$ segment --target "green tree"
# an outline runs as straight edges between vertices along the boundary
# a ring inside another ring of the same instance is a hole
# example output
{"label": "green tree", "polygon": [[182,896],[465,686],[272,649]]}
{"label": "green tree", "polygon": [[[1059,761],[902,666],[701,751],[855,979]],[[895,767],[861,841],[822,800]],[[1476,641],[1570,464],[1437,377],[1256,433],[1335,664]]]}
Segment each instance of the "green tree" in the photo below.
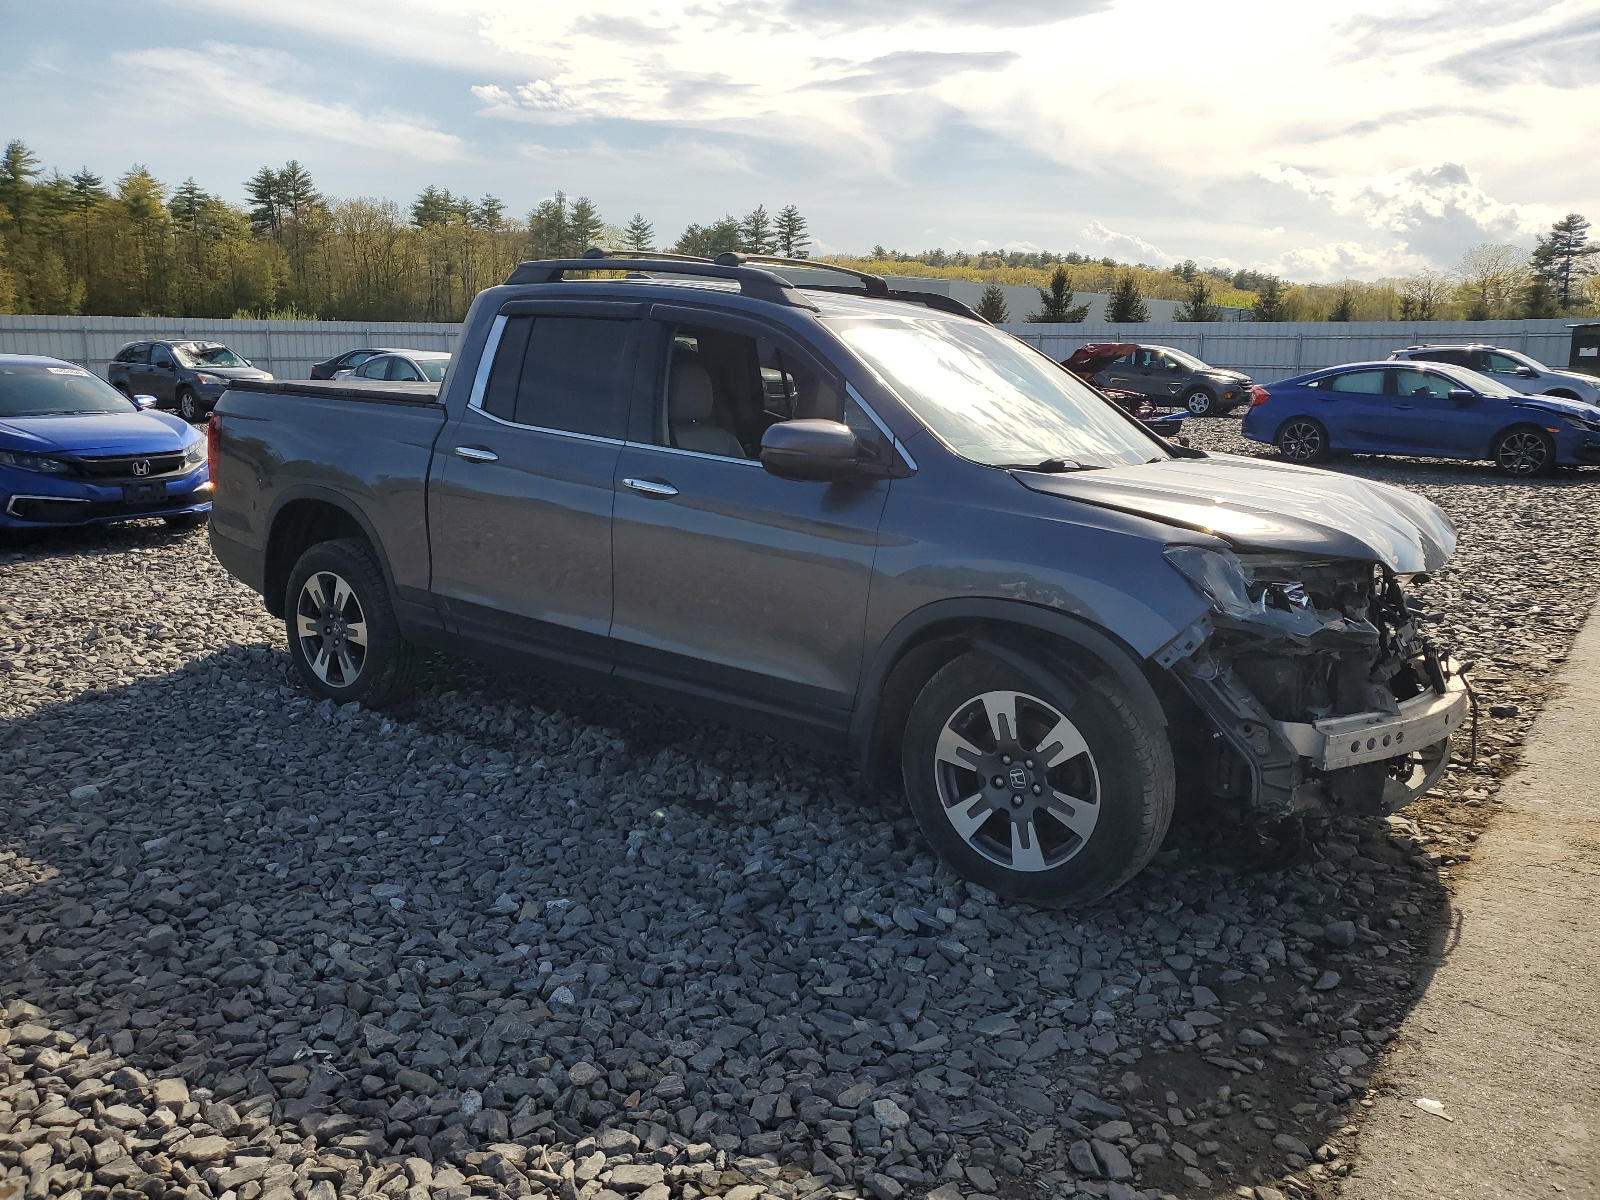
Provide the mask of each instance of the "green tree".
{"label": "green tree", "polygon": [[[810,241],[807,230],[808,224],[795,205],[789,204],[778,213],[775,221],[774,232],[778,252],[782,257],[797,258],[810,257],[807,248]],[[881,258],[883,254],[874,254]]]}
{"label": "green tree", "polygon": [[277,235],[280,225],[281,208],[279,178],[279,172],[264,165],[244,185],[250,204],[249,213],[252,227],[256,232]]}
{"label": "green tree", "polygon": [[740,222],[740,248],[743,252],[751,254],[772,254],[777,248],[777,238],[772,220],[763,204],[759,205]]}
{"label": "green tree", "polygon": [[39,175],[39,160],[22,140],[12,140],[6,146],[0,161],[0,203],[9,215],[11,224],[20,235],[23,231],[35,180]]}
{"label": "green tree", "polygon": [[1058,266],[1050,278],[1048,290],[1039,290],[1041,308],[1039,312],[1030,314],[1025,319],[1030,322],[1041,323],[1081,323],[1086,319],[1090,305],[1073,305],[1075,297],[1071,289],[1070,279],[1065,267]]}
{"label": "green tree", "polygon": [[1205,276],[1197,274],[1190,281],[1189,290],[1184,304],[1174,316],[1174,320],[1185,322],[1204,322],[1215,321],[1220,318],[1220,309],[1211,301],[1211,288]]}
{"label": "green tree", "polygon": [[487,193],[477,204],[471,207],[470,222],[474,227],[493,233],[501,231],[505,225],[505,202]]}
{"label": "green tree", "polygon": [[1138,323],[1150,320],[1148,310],[1133,274],[1128,272],[1116,280],[1108,304],[1107,321],[1113,323]]}
{"label": "green tree", "polygon": [[647,252],[654,250],[654,230],[652,224],[644,218],[642,214],[636,213],[624,230],[624,241],[627,248],[637,252]]}
{"label": "green tree", "polygon": [[528,220],[528,232],[531,258],[542,259],[566,257],[571,242],[570,217],[567,198],[563,192],[557,191],[554,196],[541,202],[530,214]]}
{"label": "green tree", "polygon": [[1336,293],[1334,302],[1327,319],[1331,322],[1348,322],[1352,320],[1354,315],[1355,290],[1350,282],[1346,282],[1340,285]]}
{"label": "green tree", "polygon": [[1193,259],[1187,259],[1171,268],[1171,273],[1187,284],[1194,284],[1199,270],[1198,265]]}
{"label": "green tree", "polygon": [[1529,260],[1529,269],[1533,275],[1547,283],[1563,309],[1573,308],[1575,291],[1581,304],[1584,278],[1593,270],[1591,261],[1596,254],[1600,254],[1600,244],[1590,244],[1588,237],[1590,222],[1580,214],[1572,213],[1553,223],[1549,234],[1539,236],[1536,247]]}
{"label": "green tree", "polygon": [[568,221],[568,254],[574,257],[581,256],[585,250],[600,243],[606,226],[595,204],[588,197],[581,197],[573,202]]}
{"label": "green tree", "polygon": [[1003,290],[999,285],[991,284],[986,287],[976,308],[978,314],[994,324],[1000,324],[1009,320],[1009,314]]}
{"label": "green tree", "polygon": [[457,218],[460,212],[458,203],[449,191],[429,184],[411,205],[410,214],[412,224],[420,228],[447,225]]}
{"label": "green tree", "polygon": [[740,251],[742,244],[741,222],[729,214],[708,227],[692,223],[678,239],[673,248],[674,252],[708,258],[714,258],[719,254],[730,251]]}
{"label": "green tree", "polygon": [[1288,320],[1283,281],[1275,276],[1267,276],[1259,279],[1256,285],[1256,300],[1252,313],[1252,320],[1259,322],[1274,322]]}
{"label": "green tree", "polygon": [[1535,274],[1529,278],[1523,289],[1520,299],[1521,316],[1527,319],[1551,319],[1560,316],[1559,301],[1549,282]]}

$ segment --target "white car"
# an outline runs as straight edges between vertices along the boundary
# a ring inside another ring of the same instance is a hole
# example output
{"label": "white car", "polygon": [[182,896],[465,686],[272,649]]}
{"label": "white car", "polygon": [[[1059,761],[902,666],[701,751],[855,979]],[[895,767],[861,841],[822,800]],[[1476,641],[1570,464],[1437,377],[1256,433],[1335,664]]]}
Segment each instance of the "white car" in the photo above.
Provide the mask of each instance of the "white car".
{"label": "white car", "polygon": [[1600,379],[1572,371],[1553,369],[1523,353],[1482,344],[1413,346],[1392,353],[1389,359],[1449,363],[1480,372],[1521,393],[1532,395],[1549,395],[1600,405]]}
{"label": "white car", "polygon": [[340,370],[333,375],[335,379],[385,380],[391,382],[440,382],[452,355],[445,352],[409,351],[381,353],[370,358],[353,370]]}

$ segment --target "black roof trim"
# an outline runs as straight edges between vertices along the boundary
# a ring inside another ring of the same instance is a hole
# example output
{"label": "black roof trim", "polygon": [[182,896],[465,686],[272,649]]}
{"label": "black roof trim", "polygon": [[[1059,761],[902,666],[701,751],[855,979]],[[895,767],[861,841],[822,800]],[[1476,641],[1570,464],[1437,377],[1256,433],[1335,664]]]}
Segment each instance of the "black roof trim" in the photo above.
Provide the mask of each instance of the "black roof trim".
{"label": "black roof trim", "polygon": [[563,281],[567,272],[589,272],[599,270],[616,270],[697,276],[737,282],[743,295],[791,307],[815,310],[815,306],[793,285],[772,272],[750,267],[727,265],[692,256],[631,252],[609,252],[591,248],[582,258],[527,261],[518,265],[507,279],[507,285],[541,284]]}
{"label": "black roof trim", "polygon": [[[854,277],[862,283],[868,296],[888,297],[891,293],[882,277],[824,261],[730,251],[719,254],[714,261],[722,265],[737,266],[752,263],[787,266],[829,271]],[[817,285],[823,289],[827,285]]]}

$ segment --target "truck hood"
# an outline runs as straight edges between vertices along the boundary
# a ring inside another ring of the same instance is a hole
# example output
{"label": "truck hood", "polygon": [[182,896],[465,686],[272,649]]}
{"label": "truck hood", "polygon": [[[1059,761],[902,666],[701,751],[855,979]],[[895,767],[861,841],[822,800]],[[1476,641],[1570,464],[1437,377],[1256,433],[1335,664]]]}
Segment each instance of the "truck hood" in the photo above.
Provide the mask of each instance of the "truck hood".
{"label": "truck hood", "polygon": [[1237,548],[1377,561],[1399,574],[1434,571],[1446,562],[1456,546],[1456,531],[1448,519],[1431,501],[1402,489],[1323,470],[1238,457],[1218,456],[1059,474],[1016,471],[1013,477],[1035,492],[1138,515],[1178,527],[1210,533]]}
{"label": "truck hood", "polygon": [[193,440],[190,427],[178,417],[160,412],[128,412],[11,417],[0,420],[0,447],[31,453],[126,454],[162,453],[184,448]]}

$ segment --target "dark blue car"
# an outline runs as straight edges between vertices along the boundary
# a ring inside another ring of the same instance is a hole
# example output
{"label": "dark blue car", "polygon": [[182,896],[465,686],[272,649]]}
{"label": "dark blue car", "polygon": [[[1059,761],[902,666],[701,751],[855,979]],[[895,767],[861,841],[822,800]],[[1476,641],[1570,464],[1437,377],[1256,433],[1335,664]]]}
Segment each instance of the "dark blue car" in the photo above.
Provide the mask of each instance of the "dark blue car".
{"label": "dark blue car", "polygon": [[148,396],[131,400],[88,371],[63,360],[32,355],[0,355],[0,530],[93,524],[157,516],[178,527],[203,524],[211,507],[212,493],[204,436],[175,415],[146,410],[154,403]]}
{"label": "dark blue car", "polygon": [[1349,364],[1304,374],[1255,390],[1255,398],[1243,420],[1242,431],[1247,438],[1276,445],[1283,456],[1297,463],[1312,463],[1339,452],[1492,460],[1501,472],[1520,477],[1540,475],[1559,465],[1600,464],[1600,406],[1557,397],[1525,395],[1473,370],[1445,364],[1384,361]]}

